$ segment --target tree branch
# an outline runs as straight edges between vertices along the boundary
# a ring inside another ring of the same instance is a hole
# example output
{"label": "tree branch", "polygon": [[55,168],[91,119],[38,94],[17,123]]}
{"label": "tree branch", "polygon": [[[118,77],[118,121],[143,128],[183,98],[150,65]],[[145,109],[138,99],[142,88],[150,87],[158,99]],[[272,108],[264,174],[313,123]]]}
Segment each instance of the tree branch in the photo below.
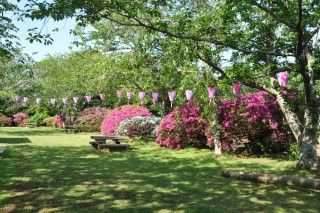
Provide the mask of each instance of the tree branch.
{"label": "tree branch", "polygon": [[225,72],[218,64],[213,61],[211,57],[207,57],[203,56],[197,49],[196,54],[200,60],[201,60],[206,63],[211,67],[218,72],[223,76],[226,76]]}
{"label": "tree branch", "polygon": [[267,8],[263,6],[255,0],[251,0],[251,3],[256,6],[267,14],[274,18],[277,21],[285,25],[291,29],[295,31],[296,31],[296,25],[293,23],[291,23],[283,19],[278,16],[271,10],[270,10]]}

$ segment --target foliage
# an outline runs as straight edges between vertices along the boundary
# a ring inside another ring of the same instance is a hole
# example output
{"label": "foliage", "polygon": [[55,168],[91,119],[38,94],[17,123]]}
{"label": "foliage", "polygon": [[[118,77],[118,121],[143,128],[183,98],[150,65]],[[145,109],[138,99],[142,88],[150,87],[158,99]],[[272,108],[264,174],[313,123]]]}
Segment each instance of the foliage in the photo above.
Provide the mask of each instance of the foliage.
{"label": "foliage", "polygon": [[251,93],[232,100],[221,100],[219,108],[219,119],[222,127],[221,132],[222,148],[225,150],[231,150],[235,151],[239,149],[243,151],[244,149],[252,153],[281,153],[288,152],[292,141],[292,136],[288,130],[288,126],[282,115],[279,107],[274,97],[269,95],[265,92],[259,92],[257,93]]}
{"label": "foliage", "polygon": [[170,148],[174,149],[178,149],[190,146],[195,147],[204,147],[206,144],[206,138],[205,134],[206,122],[202,119],[200,110],[198,106],[193,102],[187,102],[187,103],[179,107],[171,112],[166,116],[162,120],[158,129],[156,142],[161,146]]}
{"label": "foliage", "polygon": [[80,131],[83,132],[99,132],[103,119],[106,117],[110,110],[106,108],[96,107],[91,107],[93,108],[88,108],[84,110],[80,113],[76,119],[75,123]]}
{"label": "foliage", "polygon": [[28,116],[27,114],[23,112],[20,112],[14,115],[13,116],[13,121],[16,126],[22,127],[26,126],[27,122]]}
{"label": "foliage", "polygon": [[152,139],[156,137],[156,133],[157,127],[158,127],[160,122],[160,118],[154,116],[148,117],[137,116],[123,121],[119,124],[117,128],[115,133],[118,135],[122,135],[130,137],[136,137],[146,139]]}
{"label": "foliage", "polygon": [[36,123],[38,127],[39,126],[43,126],[44,124],[44,118],[45,120],[48,116],[49,118],[49,112],[47,108],[38,106],[34,106],[27,109],[28,115],[29,115],[28,122],[31,123]]}
{"label": "foliage", "polygon": [[150,111],[145,107],[136,105],[125,105],[120,107],[119,107],[112,110],[104,119],[101,126],[101,133],[104,135],[114,134],[117,128],[121,121],[138,116],[143,116],[147,117],[152,115]]}
{"label": "foliage", "polygon": [[55,117],[48,117],[43,120],[43,124],[48,127],[56,127],[55,121]]}
{"label": "foliage", "polygon": [[0,113],[0,127],[9,127],[13,125],[13,121],[12,118],[10,118]]}

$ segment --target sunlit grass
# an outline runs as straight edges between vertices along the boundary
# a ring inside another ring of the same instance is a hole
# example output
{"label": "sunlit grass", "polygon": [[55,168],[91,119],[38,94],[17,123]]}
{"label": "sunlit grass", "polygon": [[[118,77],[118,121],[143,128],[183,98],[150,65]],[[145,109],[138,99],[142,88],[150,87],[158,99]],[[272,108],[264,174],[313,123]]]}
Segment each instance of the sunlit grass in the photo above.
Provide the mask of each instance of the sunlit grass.
{"label": "sunlit grass", "polygon": [[7,151],[4,158],[0,159],[0,212],[72,212],[123,211],[150,212],[154,211],[165,212],[240,212],[255,211],[280,212],[317,212],[320,208],[320,191],[287,188],[283,186],[262,184],[251,182],[221,178],[221,171],[226,168],[281,174],[297,174],[311,177],[315,175],[304,171],[298,171],[295,167],[296,162],[266,158],[241,158],[231,155],[226,155],[214,158],[208,149],[188,149],[177,151],[160,148],[152,142],[131,141],[133,149],[127,152],[107,154],[95,151],[89,146],[90,134],[66,134],[61,131],[53,129],[0,128],[0,146],[7,146]]}

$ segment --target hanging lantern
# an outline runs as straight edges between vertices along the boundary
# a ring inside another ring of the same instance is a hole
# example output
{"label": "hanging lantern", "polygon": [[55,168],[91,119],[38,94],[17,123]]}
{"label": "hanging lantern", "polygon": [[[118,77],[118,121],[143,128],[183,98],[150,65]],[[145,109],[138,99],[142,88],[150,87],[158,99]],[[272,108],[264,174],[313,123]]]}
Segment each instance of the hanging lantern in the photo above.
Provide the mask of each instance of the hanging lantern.
{"label": "hanging lantern", "polygon": [[139,98],[141,102],[144,101],[145,97],[145,92],[139,92]]}
{"label": "hanging lantern", "polygon": [[39,105],[41,104],[41,98],[36,98],[36,104]]}
{"label": "hanging lantern", "polygon": [[104,101],[105,99],[105,94],[100,93],[99,96],[101,101]]}
{"label": "hanging lantern", "polygon": [[159,93],[153,92],[152,95],[152,100],[155,105],[156,101],[157,103],[159,99]]}
{"label": "hanging lantern", "polygon": [[233,92],[235,96],[239,96],[241,92],[241,84],[239,83],[235,83],[233,87]]}
{"label": "hanging lantern", "polygon": [[28,103],[29,98],[28,97],[24,97],[23,100],[23,106],[26,106]]}
{"label": "hanging lantern", "polygon": [[62,100],[63,104],[66,105],[67,103],[67,97],[63,97]]}
{"label": "hanging lantern", "polygon": [[169,99],[171,103],[171,109],[173,107],[173,103],[176,97],[176,92],[175,91],[172,91],[168,92]]}
{"label": "hanging lantern", "polygon": [[76,104],[78,103],[79,98],[77,97],[73,97],[73,103]]}
{"label": "hanging lantern", "polygon": [[213,87],[208,87],[208,91],[209,99],[213,99],[216,95],[217,89]]}
{"label": "hanging lantern", "polygon": [[117,97],[120,99],[122,96],[122,91],[121,90],[117,90]]}
{"label": "hanging lantern", "polygon": [[20,98],[19,96],[15,96],[15,101],[18,106]]}
{"label": "hanging lantern", "polygon": [[89,102],[90,104],[92,97],[93,96],[87,95],[86,95],[85,98],[88,104]]}
{"label": "hanging lantern", "polygon": [[280,87],[285,88],[287,84],[288,80],[288,72],[284,71],[285,72],[280,72],[276,74],[277,76],[277,77]]}
{"label": "hanging lantern", "polygon": [[186,97],[187,101],[190,101],[192,99],[193,95],[193,94],[192,90],[186,90],[185,94],[186,92]]}
{"label": "hanging lantern", "polygon": [[131,92],[127,92],[127,97],[128,101],[130,101],[132,97],[132,93]]}
{"label": "hanging lantern", "polygon": [[56,99],[55,98],[51,98],[50,101],[52,105],[55,105],[56,101]]}

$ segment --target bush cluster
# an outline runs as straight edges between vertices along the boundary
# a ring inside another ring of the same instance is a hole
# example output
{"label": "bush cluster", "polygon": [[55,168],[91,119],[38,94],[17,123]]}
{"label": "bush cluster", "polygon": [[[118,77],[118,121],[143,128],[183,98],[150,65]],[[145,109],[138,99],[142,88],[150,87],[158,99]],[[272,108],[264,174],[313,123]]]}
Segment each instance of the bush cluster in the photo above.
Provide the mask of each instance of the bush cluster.
{"label": "bush cluster", "polygon": [[135,105],[125,105],[120,107],[119,107],[112,110],[104,119],[101,125],[101,133],[104,135],[114,134],[117,128],[121,121],[138,116],[142,116],[147,117],[152,115],[152,113],[146,107]]}
{"label": "bush cluster", "polygon": [[200,110],[198,106],[193,102],[187,102],[187,103],[179,107],[175,110],[169,113],[161,122],[157,132],[157,136],[156,141],[160,146],[174,149],[178,149],[190,146],[193,147],[205,147],[207,139],[205,135],[206,121],[202,119]]}
{"label": "bush cluster", "polygon": [[12,118],[6,116],[0,113],[0,127],[9,127],[13,125],[13,122]]}
{"label": "bush cluster", "polygon": [[55,122],[55,117],[48,117],[44,119],[43,122],[45,126],[50,127],[56,127]]}
{"label": "bush cluster", "polygon": [[27,114],[23,112],[20,112],[14,115],[13,116],[13,121],[16,126],[22,127],[26,126],[27,122],[28,116]]}
{"label": "bush cluster", "polygon": [[160,121],[160,118],[155,116],[147,117],[138,116],[123,121],[121,122],[116,130],[116,134],[131,137],[136,137],[146,139],[154,139],[156,136],[156,130],[159,125]]}
{"label": "bush cluster", "polygon": [[75,123],[80,131],[85,132],[99,132],[100,130],[101,124],[104,118],[106,117],[110,110],[107,108],[95,107],[91,107],[93,108],[88,108],[82,111],[76,119]]}

